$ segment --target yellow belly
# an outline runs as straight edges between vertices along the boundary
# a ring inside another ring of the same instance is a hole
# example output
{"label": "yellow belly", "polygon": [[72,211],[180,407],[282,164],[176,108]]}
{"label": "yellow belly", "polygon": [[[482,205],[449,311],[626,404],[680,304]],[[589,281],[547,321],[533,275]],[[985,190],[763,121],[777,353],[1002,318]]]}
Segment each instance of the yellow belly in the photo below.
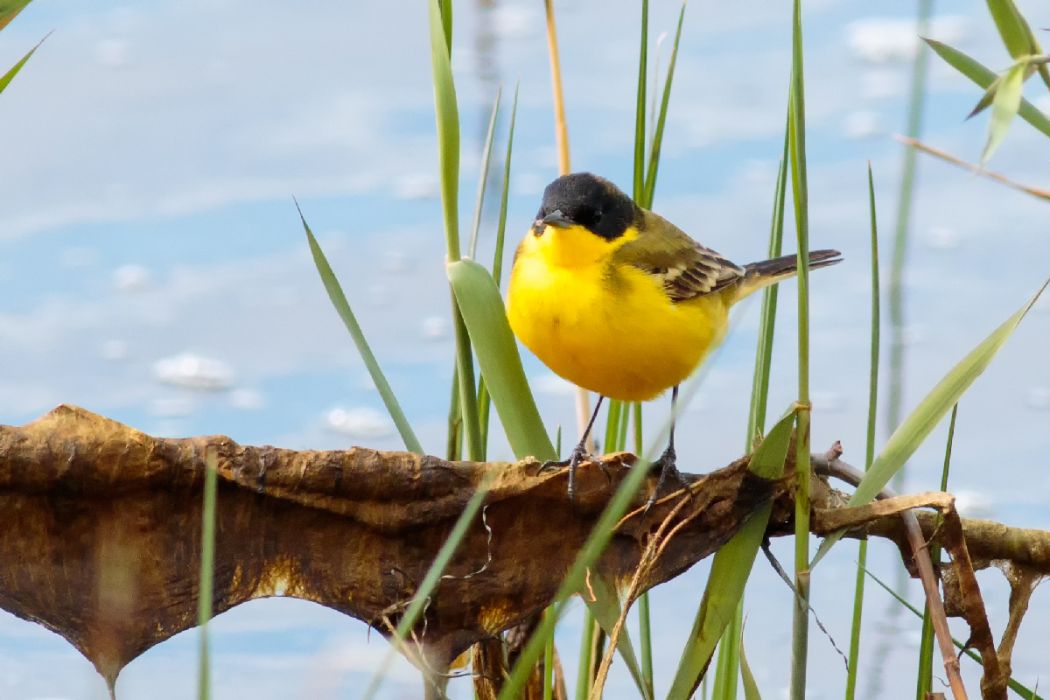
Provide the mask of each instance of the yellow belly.
{"label": "yellow belly", "polygon": [[686,379],[725,334],[729,306],[721,294],[716,293],[677,303],[670,302],[657,280],[634,267],[623,267],[613,276],[603,262],[573,267],[551,265],[541,256],[525,255],[517,258],[508,291],[508,318],[517,337],[556,374],[586,389],[620,400],[649,400]]}

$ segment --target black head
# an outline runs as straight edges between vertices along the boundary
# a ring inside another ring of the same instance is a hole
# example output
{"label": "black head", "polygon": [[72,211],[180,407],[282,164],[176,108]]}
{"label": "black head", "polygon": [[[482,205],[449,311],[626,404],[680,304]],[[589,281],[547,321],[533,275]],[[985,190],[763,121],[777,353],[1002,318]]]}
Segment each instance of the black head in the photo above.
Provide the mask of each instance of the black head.
{"label": "black head", "polygon": [[631,199],[610,181],[589,173],[576,173],[559,177],[546,187],[542,204],[533,227],[534,234],[538,236],[543,234],[546,226],[564,227],[572,225],[580,225],[601,237],[610,240],[620,237],[626,229],[640,218],[641,212]]}

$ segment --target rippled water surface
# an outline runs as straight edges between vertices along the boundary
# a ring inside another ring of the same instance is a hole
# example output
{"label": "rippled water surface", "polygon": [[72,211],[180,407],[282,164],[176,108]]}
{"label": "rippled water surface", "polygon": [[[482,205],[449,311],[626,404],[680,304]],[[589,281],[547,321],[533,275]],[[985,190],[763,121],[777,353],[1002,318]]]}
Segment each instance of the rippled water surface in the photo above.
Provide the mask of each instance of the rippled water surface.
{"label": "rippled water surface", "polygon": [[[0,35],[0,65],[9,66],[47,31],[56,30],[0,100],[0,423],[25,423],[63,401],[78,404],[159,435],[228,434],[238,441],[300,448],[399,447],[396,435],[312,268],[291,197],[298,196],[425,446],[442,451],[451,356],[425,16],[423,3],[75,2],[38,0]],[[895,211],[902,149],[890,137],[903,128],[910,57],[915,49],[912,3],[823,0],[806,4],[806,74],[812,246],[841,248],[846,263],[813,275],[813,441],[817,449],[841,438],[849,461],[862,462],[868,362],[868,238],[866,162],[873,164],[886,253]],[[698,239],[741,263],[763,254],[784,121],[789,63],[788,2],[690,3],[674,86],[655,208]],[[1023,302],[1049,273],[1048,205],[935,161],[921,159],[908,273],[906,406],[911,407],[956,360]],[[1042,302],[961,405],[951,483],[968,511],[1024,526],[1049,528],[1050,303]],[[470,221],[482,135],[495,89],[521,87],[509,215],[511,238],[524,231],[556,166],[542,4],[535,2],[457,2],[453,60],[463,119],[463,222]],[[247,603],[214,622],[214,675],[217,698],[356,697],[388,645],[360,623],[313,604],[277,599]],[[634,2],[558,2],[573,167],[599,172],[627,187],[631,171],[637,38]],[[693,472],[722,466],[742,450],[759,305],[745,307],[682,422],[679,463]],[[105,689],[88,664],[59,637],[7,615],[0,617],[0,698],[102,698]],[[787,683],[791,596],[760,561],[746,600],[748,653],[766,697],[781,698]],[[919,625],[889,613],[887,596],[870,588],[863,647],[889,654],[860,671],[868,697],[897,698],[911,692]],[[925,139],[972,162],[983,142],[986,117],[963,121],[979,92],[933,58]],[[197,637],[191,630],[129,664],[119,683],[120,698],[186,698],[194,693]],[[703,564],[654,594],[657,688],[667,688],[707,576]],[[1010,64],[981,2],[941,3],[931,32],[999,70]],[[855,543],[845,542],[814,575],[814,605],[840,646],[847,645]],[[991,166],[1029,184],[1046,187],[1050,142],[1019,122]],[[1048,593],[1039,591],[1020,641],[1013,670],[1027,684],[1046,671]],[[794,390],[794,285],[784,285],[771,410],[788,406]],[[526,362],[549,426],[572,426],[571,389],[530,357]],[[840,698],[846,674],[830,643],[813,629],[811,697]],[[913,460],[908,488],[935,489],[943,452],[943,426]],[[402,664],[385,684],[385,698],[417,697],[415,672]],[[1006,588],[995,574],[984,575],[994,629],[1005,622]],[[566,621],[559,638],[567,671],[574,675],[579,615]],[[653,2],[653,37],[673,31],[677,5]],[[873,567],[892,579],[894,551],[874,544]],[[634,697],[630,680],[616,667],[607,697]],[[1033,27],[1050,26],[1045,4],[1024,2]],[[494,226],[486,216],[479,257],[489,259]],[[667,408],[659,401],[647,412],[649,427],[657,427]],[[1050,103],[1033,80],[1028,96],[1045,110]],[[457,681],[455,697],[469,697],[468,684]]]}

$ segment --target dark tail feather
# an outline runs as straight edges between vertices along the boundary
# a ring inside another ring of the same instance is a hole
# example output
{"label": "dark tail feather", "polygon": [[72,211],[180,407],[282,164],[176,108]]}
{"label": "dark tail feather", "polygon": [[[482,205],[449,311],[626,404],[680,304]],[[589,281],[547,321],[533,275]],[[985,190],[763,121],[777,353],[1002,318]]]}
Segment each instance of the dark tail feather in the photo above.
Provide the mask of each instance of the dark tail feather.
{"label": "dark tail feather", "polygon": [[[797,255],[788,255],[773,259],[745,265],[745,280],[740,289],[739,298],[797,273]],[[841,262],[841,254],[838,250],[825,249],[809,252],[809,270],[822,268]]]}

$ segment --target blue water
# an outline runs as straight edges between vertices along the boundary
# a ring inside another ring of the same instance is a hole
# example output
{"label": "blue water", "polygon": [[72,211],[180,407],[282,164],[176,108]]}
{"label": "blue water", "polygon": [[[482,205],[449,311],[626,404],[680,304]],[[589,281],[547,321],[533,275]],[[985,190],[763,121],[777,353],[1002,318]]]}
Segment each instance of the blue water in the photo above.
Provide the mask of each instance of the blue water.
{"label": "blue water", "polygon": [[[291,198],[298,196],[425,447],[441,452],[452,358],[424,7],[419,3],[258,5],[241,0],[149,3],[52,1],[35,3],[0,35],[0,65],[10,65],[47,31],[56,30],[0,100],[0,422],[20,424],[68,401],[164,436],[224,433],[240,441],[293,447],[400,446],[364,371],[315,274]],[[852,463],[862,462],[868,362],[868,229],[866,163],[874,168],[885,266],[888,260],[902,150],[890,136],[903,128],[909,64],[897,58],[875,63],[851,40],[851,23],[875,17],[909,19],[913,3],[836,0],[806,7],[806,75],[812,247],[839,247],[847,262],[812,278],[813,441],[818,449],[840,438]],[[741,263],[761,257],[765,247],[777,161],[780,156],[789,64],[788,4],[694,2],[688,9],[664,146],[655,208],[700,240]],[[937,162],[921,158],[908,275],[907,409],[914,405],[947,369],[1026,299],[1049,273],[1046,204]],[[951,483],[973,512],[1027,527],[1048,527],[1050,371],[1045,360],[1050,304],[1040,305],[961,404]],[[507,236],[516,242],[556,169],[542,7],[536,2],[457,5],[453,59],[463,125],[462,227],[469,230],[480,147],[495,87],[521,85]],[[356,697],[388,647],[362,624],[308,602],[277,599],[252,602],[218,617],[213,625],[216,698]],[[637,34],[634,2],[558,3],[573,166],[606,174],[626,187],[631,173]],[[685,418],[678,454],[691,472],[724,465],[742,450],[758,307],[743,308]],[[0,616],[0,698],[103,698],[105,688],[86,662],[59,637],[6,615]],[[766,697],[782,697],[787,683],[791,596],[760,561],[747,598],[749,656]],[[891,641],[886,660],[861,670],[863,697],[899,698],[910,691],[917,624],[903,615],[887,623],[888,598],[873,588],[865,624],[864,648]],[[979,157],[987,119],[962,120],[979,93],[933,58],[925,140],[972,162]],[[197,637],[192,630],[152,649],[127,667],[118,686],[121,699],[192,697]],[[705,562],[659,591],[654,604],[657,687],[667,688],[707,576]],[[846,541],[814,574],[814,606],[841,647],[847,642],[855,544]],[[946,37],[997,70],[1009,64],[981,2],[953,2]],[[1029,184],[1046,187],[1047,139],[1018,122],[990,166]],[[784,286],[770,411],[788,406],[794,393],[794,286]],[[158,381],[156,362],[184,353],[217,361],[228,376],[220,391],[204,392]],[[1028,683],[1046,670],[1047,593],[1038,591],[1018,645],[1014,673]],[[533,357],[524,358],[549,427],[574,425],[571,399]],[[812,632],[811,697],[841,697],[845,671],[829,643]],[[918,491],[936,487],[943,450],[943,425],[914,458],[907,486]],[[1005,586],[995,572],[982,574],[995,630],[1005,621]],[[400,661],[382,696],[417,697],[420,689],[410,668]],[[579,618],[575,612],[558,637],[568,675],[574,678]],[[673,32],[678,5],[654,2],[652,33]],[[488,199],[478,258],[490,260],[496,200]],[[876,542],[872,567],[892,581],[895,552]],[[630,681],[616,664],[607,697],[634,697]],[[1035,28],[1050,24],[1044,4],[1021,3]],[[647,407],[648,426],[658,426],[667,406]],[[496,151],[502,154],[507,118],[503,111]],[[334,429],[333,408],[352,416]],[[470,694],[461,679],[451,687],[458,698]],[[510,455],[498,436],[493,453]],[[789,561],[789,542],[775,547]]]}

